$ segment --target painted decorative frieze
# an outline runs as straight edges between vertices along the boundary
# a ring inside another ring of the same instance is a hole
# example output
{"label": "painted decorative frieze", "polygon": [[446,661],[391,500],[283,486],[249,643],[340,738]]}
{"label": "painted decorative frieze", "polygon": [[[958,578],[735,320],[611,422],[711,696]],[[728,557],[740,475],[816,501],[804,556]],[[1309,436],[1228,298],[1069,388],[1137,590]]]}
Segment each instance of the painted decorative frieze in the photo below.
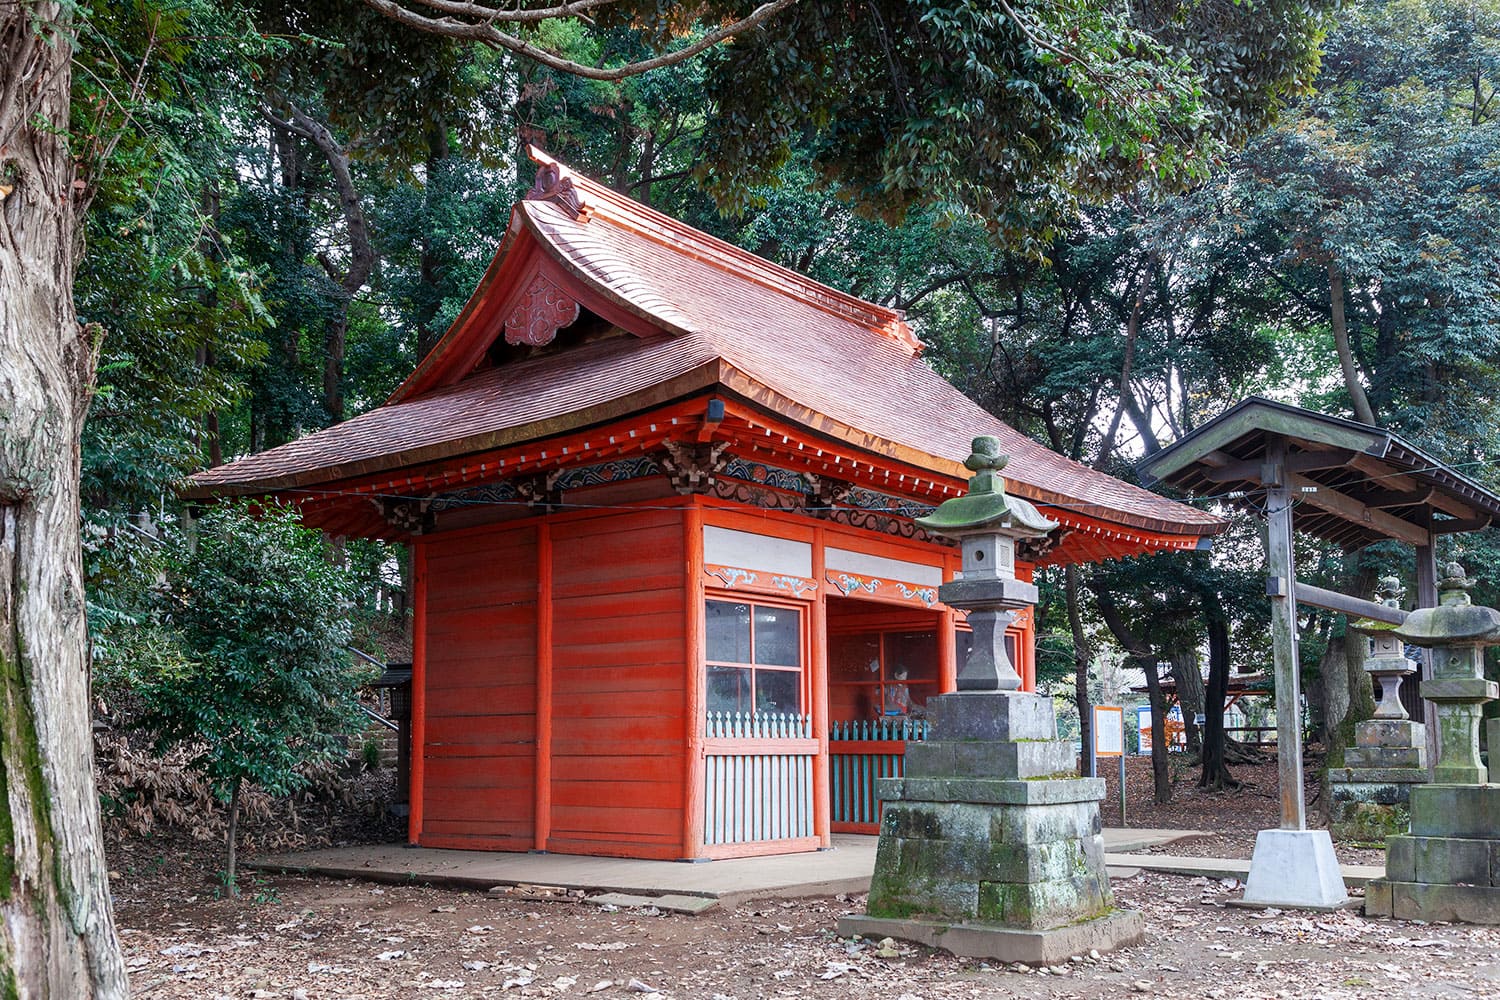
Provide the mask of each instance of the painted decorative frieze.
{"label": "painted decorative frieze", "polygon": [[827,582],[845,596],[852,597],[868,596],[931,608],[938,604],[937,588],[838,571],[829,571],[826,575]]}
{"label": "painted decorative frieze", "polygon": [[722,470],[723,476],[743,480],[776,489],[804,495],[810,492],[808,481],[799,473],[736,456],[730,458]]}
{"label": "painted decorative frieze", "polygon": [[766,593],[778,593],[801,599],[810,599],[819,586],[816,581],[808,578],[789,574],[762,573],[738,567],[710,564],[704,567],[705,581],[715,587],[734,590],[745,589]]}

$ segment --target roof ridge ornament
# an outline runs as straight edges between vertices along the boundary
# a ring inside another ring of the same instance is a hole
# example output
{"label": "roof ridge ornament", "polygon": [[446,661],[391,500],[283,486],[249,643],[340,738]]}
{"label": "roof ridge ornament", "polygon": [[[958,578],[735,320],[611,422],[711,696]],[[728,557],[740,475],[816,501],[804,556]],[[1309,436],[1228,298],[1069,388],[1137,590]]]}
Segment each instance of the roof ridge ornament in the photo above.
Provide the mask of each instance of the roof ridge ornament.
{"label": "roof ridge ornament", "polygon": [[525,196],[526,200],[551,202],[579,222],[587,222],[591,214],[591,209],[574,183],[571,172],[555,160],[543,160],[538,162],[538,167],[533,184]]}

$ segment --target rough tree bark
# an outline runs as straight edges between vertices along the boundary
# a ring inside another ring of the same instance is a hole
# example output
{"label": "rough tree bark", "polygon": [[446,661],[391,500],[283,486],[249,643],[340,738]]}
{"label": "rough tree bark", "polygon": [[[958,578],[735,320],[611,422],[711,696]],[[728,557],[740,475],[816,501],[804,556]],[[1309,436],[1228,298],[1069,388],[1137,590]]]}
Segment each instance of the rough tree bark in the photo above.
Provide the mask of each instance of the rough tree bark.
{"label": "rough tree bark", "polygon": [[1092,743],[1092,715],[1088,687],[1088,671],[1092,658],[1092,652],[1082,623],[1078,569],[1075,564],[1068,564],[1065,568],[1065,598],[1068,617],[1072,634],[1075,664],[1075,695],[1079,714],[1081,747],[1080,760],[1080,773],[1086,776]]}
{"label": "rough tree bark", "polygon": [[1224,716],[1230,665],[1230,624],[1217,594],[1209,592],[1203,595],[1209,652],[1209,673],[1204,702],[1205,727],[1203,733],[1199,787],[1220,791],[1239,787],[1239,782],[1233,778],[1227,767]]}
{"label": "rough tree bark", "polygon": [[96,343],[77,321],[71,292],[83,195],[68,148],[72,4],[39,0],[0,3],[0,996],[25,1000],[81,1000],[126,997],[127,979],[113,923],[93,772],[79,522],[80,431],[92,385]]}
{"label": "rough tree bark", "polygon": [[1171,672],[1175,682],[1178,700],[1181,707],[1187,751],[1190,755],[1199,755],[1202,749],[1201,732],[1195,720],[1198,714],[1204,714],[1205,690],[1197,650],[1190,648],[1178,648],[1170,651]]}

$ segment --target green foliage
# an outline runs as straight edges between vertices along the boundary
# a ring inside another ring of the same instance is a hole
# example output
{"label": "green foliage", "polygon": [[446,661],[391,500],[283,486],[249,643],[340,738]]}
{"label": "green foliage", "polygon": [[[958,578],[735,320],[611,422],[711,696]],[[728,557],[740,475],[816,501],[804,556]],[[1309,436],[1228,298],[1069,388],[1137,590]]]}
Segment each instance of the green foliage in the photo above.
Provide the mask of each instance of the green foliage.
{"label": "green foliage", "polygon": [[[1330,39],[1318,90],[1283,125],[1250,144],[1226,196],[1226,212],[1235,216],[1255,254],[1284,277],[1289,321],[1318,327],[1327,322],[1330,265],[1345,275],[1351,341],[1378,418],[1456,462],[1476,457],[1476,442],[1493,440],[1499,431],[1494,403],[1500,391],[1500,274],[1491,236],[1500,220],[1494,177],[1500,142],[1495,94],[1500,72],[1500,5],[1442,0],[1367,0],[1351,7]],[[1343,405],[1348,395],[1323,387],[1306,398]]]}
{"label": "green foliage", "polygon": [[1206,176],[1212,163],[1268,119],[1280,101],[1306,84],[1314,68],[1328,6],[1302,2],[1148,4],[1138,11],[1076,0],[1063,3],[955,4],[932,0],[854,6],[838,0],[807,0],[712,56],[707,80],[713,105],[698,173],[724,205],[738,209],[754,203],[753,189],[774,183],[795,148],[807,143],[820,178],[863,209],[897,223],[915,206],[950,206],[951,213],[974,213],[1009,241],[1038,255],[1075,205],[1145,188],[1173,191]]}
{"label": "green foliage", "polygon": [[73,118],[82,123],[78,154],[94,194],[86,224],[86,250],[77,267],[75,295],[81,320],[100,325],[103,339],[95,395],[83,440],[83,495],[85,507],[138,511],[156,506],[182,474],[200,466],[206,453],[204,417],[238,398],[244,388],[238,374],[266,355],[259,336],[269,319],[260,298],[261,273],[213,229],[212,218],[225,163],[233,159],[233,128],[245,111],[245,93],[237,84],[267,45],[247,30],[245,13],[235,4],[197,0],[163,3],[141,1],[93,6],[79,25]]}
{"label": "green foliage", "polygon": [[304,767],[345,755],[347,737],[362,727],[355,691],[370,679],[368,671],[355,665],[348,654],[352,582],[346,572],[330,561],[321,536],[299,525],[294,510],[271,507],[253,513],[243,505],[227,505],[213,509],[197,526],[195,547],[174,549],[167,565],[166,607],[159,620],[179,641],[181,654],[138,663],[137,687],[145,706],[142,722],[161,746],[186,745],[198,750],[195,762],[218,796],[227,800],[238,781],[253,782],[273,794],[284,795],[305,786]]}

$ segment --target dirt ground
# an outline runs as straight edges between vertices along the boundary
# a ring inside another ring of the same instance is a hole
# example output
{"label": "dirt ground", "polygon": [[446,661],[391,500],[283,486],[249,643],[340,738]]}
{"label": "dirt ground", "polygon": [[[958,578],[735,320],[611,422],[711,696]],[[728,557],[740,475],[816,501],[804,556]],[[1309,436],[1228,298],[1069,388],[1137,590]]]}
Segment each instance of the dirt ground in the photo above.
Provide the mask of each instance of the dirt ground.
{"label": "dirt ground", "polygon": [[[220,898],[210,878],[218,857],[204,847],[175,848],[139,839],[120,844],[112,853],[117,912],[136,996],[150,998],[324,1000],[454,997],[734,998],[819,997],[924,1000],[953,997],[1095,998],[1133,996],[1259,1000],[1263,998],[1500,997],[1500,929],[1369,920],[1349,911],[1326,915],[1235,909],[1224,904],[1240,892],[1238,882],[1143,874],[1114,883],[1118,904],[1145,913],[1147,943],[1110,956],[1086,957],[1045,971],[993,966],[903,944],[882,956],[878,942],[840,940],[833,929],[837,915],[862,909],[862,897],[760,902],[689,918],[646,910],[607,911],[574,899],[540,901],[472,892],[286,876],[246,878],[241,899]],[[1255,830],[1275,823],[1274,768],[1240,768],[1248,787],[1230,795],[1198,795],[1185,774],[1172,807],[1149,806],[1150,774],[1145,762],[1131,762],[1131,825],[1189,827],[1214,831],[1203,843],[1172,845],[1167,852],[1249,857]]]}

